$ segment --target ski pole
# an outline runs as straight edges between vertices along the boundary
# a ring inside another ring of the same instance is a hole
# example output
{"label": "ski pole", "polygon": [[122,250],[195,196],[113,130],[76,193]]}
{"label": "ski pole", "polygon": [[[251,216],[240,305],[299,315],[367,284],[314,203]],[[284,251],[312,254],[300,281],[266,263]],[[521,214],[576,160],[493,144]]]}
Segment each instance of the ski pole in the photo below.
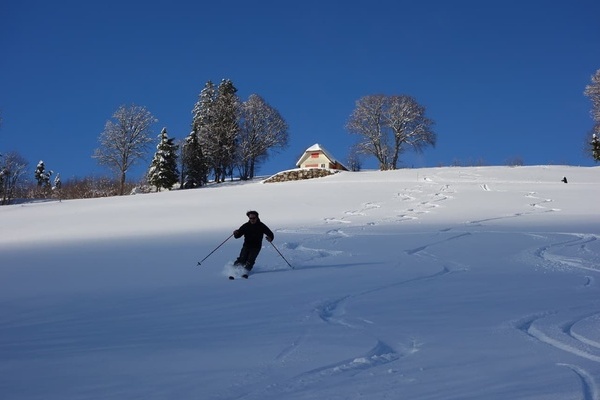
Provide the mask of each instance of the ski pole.
{"label": "ski pole", "polygon": [[200,266],[202,262],[203,262],[218,249],[233,236],[233,232],[231,235],[220,244],[204,258],[200,261],[199,261],[197,265]]}
{"label": "ski pole", "polygon": [[272,242],[270,242],[273,247],[282,258],[288,265],[290,268],[294,269],[294,268],[285,258],[282,254]]}

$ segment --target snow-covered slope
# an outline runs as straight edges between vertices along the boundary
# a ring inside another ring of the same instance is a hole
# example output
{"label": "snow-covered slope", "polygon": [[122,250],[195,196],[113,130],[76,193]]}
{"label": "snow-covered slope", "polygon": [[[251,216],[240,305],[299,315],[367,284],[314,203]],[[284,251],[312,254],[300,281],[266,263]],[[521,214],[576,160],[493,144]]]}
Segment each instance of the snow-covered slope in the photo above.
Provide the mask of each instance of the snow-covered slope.
{"label": "snow-covered slope", "polygon": [[[392,171],[346,172],[314,180],[269,184],[257,182],[231,183],[193,190],[114,198],[40,203],[0,207],[0,397],[4,399],[194,399],[600,399],[600,177],[600,168],[540,166],[530,167],[433,168]],[[250,280],[227,280],[226,265],[237,256],[242,240],[229,239],[201,265],[196,265],[243,223],[248,209],[255,209],[276,235],[274,245],[294,267],[292,271],[274,248],[266,241]]]}

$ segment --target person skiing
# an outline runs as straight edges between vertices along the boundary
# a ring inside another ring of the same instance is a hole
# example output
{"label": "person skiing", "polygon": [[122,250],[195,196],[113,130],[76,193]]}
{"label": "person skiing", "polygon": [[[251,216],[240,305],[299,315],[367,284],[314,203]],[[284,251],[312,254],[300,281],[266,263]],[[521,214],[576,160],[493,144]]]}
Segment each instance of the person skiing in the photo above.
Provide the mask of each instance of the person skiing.
{"label": "person skiing", "polygon": [[233,231],[233,235],[236,239],[244,237],[243,245],[239,256],[234,263],[234,266],[242,266],[245,270],[242,276],[246,280],[254,265],[262,246],[263,235],[265,235],[268,242],[272,242],[274,238],[274,234],[259,218],[259,213],[253,210],[246,213],[249,220],[237,229]]}

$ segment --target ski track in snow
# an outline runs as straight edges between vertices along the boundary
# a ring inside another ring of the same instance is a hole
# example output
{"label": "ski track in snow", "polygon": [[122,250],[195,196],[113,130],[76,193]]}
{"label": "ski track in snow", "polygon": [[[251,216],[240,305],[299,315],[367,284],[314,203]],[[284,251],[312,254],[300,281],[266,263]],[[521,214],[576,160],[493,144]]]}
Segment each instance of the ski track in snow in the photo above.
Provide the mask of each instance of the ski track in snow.
{"label": "ski track in snow", "polygon": [[[334,300],[329,300],[322,303],[322,304],[315,308],[315,312],[323,322],[338,324],[350,328],[358,328],[357,325],[347,321],[343,317],[345,313],[345,304],[350,300],[354,299],[377,292],[394,288],[421,281],[431,280],[453,272],[449,268],[445,267],[442,270],[430,275],[426,275],[396,282],[366,290],[356,294],[347,295]],[[365,322],[365,320],[360,321]]]}
{"label": "ski track in snow", "polygon": [[[295,392],[325,380],[337,378],[346,379],[366,370],[397,361],[407,354],[398,351],[380,339],[376,339],[376,345],[366,354],[307,371],[292,378],[278,388],[284,393]],[[448,267],[444,267],[439,271],[432,274],[399,281],[365,290],[358,293],[345,295],[336,299],[324,301],[314,309],[314,313],[325,323],[349,329],[362,329],[366,324],[370,326],[371,322],[359,317],[348,317],[347,312],[350,302],[357,299],[377,292],[396,288],[402,286],[439,278],[453,272]],[[408,254],[414,254],[438,243],[436,242],[412,251],[408,250]],[[461,234],[445,240],[451,240],[470,235],[468,234]],[[284,350],[282,356],[288,354],[292,351],[291,347]],[[408,354],[418,351],[414,347]],[[299,342],[306,338],[300,338]],[[267,395],[261,392],[261,396]],[[243,397],[247,400],[251,397]],[[294,345],[294,350],[298,350]]]}
{"label": "ski track in snow", "polygon": [[[394,209],[395,218],[384,217],[380,219],[375,219],[362,224],[367,227],[387,223],[396,223],[418,219],[440,207],[442,202],[454,198],[454,189],[449,185],[444,185],[427,196],[425,192],[426,188],[420,186],[397,192],[392,196],[392,200],[399,201],[405,207],[401,209]],[[465,221],[467,225],[479,226],[486,222],[508,219],[539,213],[557,212],[561,209],[547,207],[547,204],[554,201],[549,198],[539,197],[536,192],[528,192],[525,196],[528,200],[523,211],[512,214],[477,220]],[[368,217],[372,211],[379,210],[389,215],[389,207],[395,207],[395,203],[389,204],[383,204],[375,202],[366,202],[356,209],[344,211],[343,215],[324,218],[325,224],[353,224],[352,217],[361,218]],[[488,184],[480,184],[481,189],[488,192],[493,190]],[[425,177],[424,182],[435,183],[433,179]]]}
{"label": "ski track in snow", "polygon": [[[530,338],[565,352],[590,361],[600,363],[600,307],[596,304],[590,304],[580,311],[571,309],[561,310],[549,310],[525,317],[515,324],[516,329],[520,330]],[[593,252],[589,245],[596,245],[598,236],[586,234],[562,234],[570,237],[566,240],[537,248],[532,253],[537,260],[537,264],[545,268],[553,270],[568,270],[579,269],[600,272],[598,256],[590,261],[589,254]],[[581,382],[583,400],[600,400],[600,389],[592,374],[582,367],[569,364],[558,363],[558,365],[571,369],[577,376]],[[594,276],[584,276],[583,289],[594,285]],[[588,254],[587,260],[576,256],[579,252]]]}
{"label": "ski track in snow", "polygon": [[[568,240],[553,244],[540,247],[534,252],[534,256],[538,258],[540,264],[547,268],[560,270],[571,269],[579,269],[600,272],[600,255],[590,247],[599,245],[595,242],[600,238],[596,235],[572,233],[567,235],[571,237]],[[593,277],[587,277],[588,280],[586,285],[592,284],[594,280]],[[576,257],[582,252],[586,257]],[[595,253],[596,257],[589,257]],[[569,254],[568,257],[565,253]]]}
{"label": "ski track in snow", "polygon": [[577,366],[569,364],[559,363],[557,365],[566,367],[572,370],[577,376],[580,379],[582,388],[583,400],[600,400],[600,392],[598,386],[595,382],[593,376],[583,369]]}
{"label": "ski track in snow", "polygon": [[[522,212],[518,212],[511,215],[507,215],[488,218],[477,220],[467,221],[466,224],[471,225],[480,225],[486,222],[515,218],[527,215],[531,215],[541,213],[557,212],[561,209],[545,207],[545,204],[553,201],[552,199],[536,197],[537,192],[530,192],[525,196],[531,202],[527,203],[527,208]],[[483,191],[491,191],[490,187],[487,184],[481,185]]]}
{"label": "ski track in snow", "polygon": [[[595,362],[600,362],[600,342],[595,339],[591,339],[582,334],[577,333],[577,326],[590,323],[595,320],[593,332],[598,332],[597,328],[599,324],[600,311],[595,311],[572,318],[572,313],[568,310],[560,312],[545,312],[525,318],[516,324],[516,328],[535,340],[581,358]],[[572,370],[581,382],[583,400],[600,400],[600,390],[591,373],[579,366],[558,363],[557,365],[565,366]]]}
{"label": "ski track in snow", "polygon": [[[593,324],[598,325],[600,310],[594,310],[573,318],[570,312],[549,311],[525,318],[517,324],[517,328],[533,339],[559,349],[595,362],[600,362],[600,339],[589,337],[578,331],[578,327]],[[554,268],[577,268],[596,272],[600,271],[599,263],[585,263],[592,251],[588,246],[599,238],[593,235],[583,235],[573,234],[567,241],[541,247],[534,251],[534,255],[543,266]],[[326,301],[316,308],[315,312],[322,321],[352,329],[359,329],[364,321],[350,320],[346,316],[346,307],[351,300],[379,290],[383,290],[421,280],[431,279],[452,272],[445,266],[442,271],[432,275],[394,283],[355,294],[343,296],[337,299]],[[561,209],[546,207],[553,199],[540,197],[534,192],[528,192],[525,197],[529,200],[526,210],[514,214],[465,222],[468,226],[481,225],[486,222],[519,217],[536,213],[557,212]],[[397,193],[395,197],[403,202],[411,202],[411,206],[398,214],[394,222],[401,222],[408,219],[418,219],[420,214],[424,214],[440,205],[429,201],[419,201],[414,188],[411,193],[405,192]],[[300,375],[304,386],[311,382],[322,378],[333,371],[350,370],[359,365],[365,368],[374,363],[357,364],[353,361],[346,360],[337,364],[320,368]],[[581,367],[564,364],[576,374],[581,381],[583,399],[588,400],[600,400],[600,392],[591,374]],[[426,251],[429,247],[449,241],[464,238],[473,233],[465,232],[411,249],[404,250],[406,254],[436,257]],[[345,212],[345,216],[340,219],[330,218],[325,222],[335,221],[349,224],[348,216],[367,216],[369,210],[380,208],[380,204],[366,203],[359,209]],[[585,253],[588,257],[571,257],[564,254],[564,248],[572,248]],[[389,362],[397,360],[400,356],[394,350],[386,352],[383,358]],[[435,201],[442,201],[451,198],[443,194],[444,190],[450,190],[447,186],[434,194]],[[586,276],[583,286],[588,287],[594,284],[594,277]],[[332,230],[327,234],[337,236],[349,236],[341,230]],[[486,184],[482,184],[481,189],[485,191],[493,190]],[[392,348],[378,340],[378,347]],[[374,221],[366,225],[373,225],[386,221]],[[439,232],[449,232],[454,228],[446,228]],[[364,360],[366,357],[358,357],[354,360]]]}
{"label": "ski track in snow", "polygon": [[[312,369],[288,378],[283,378],[280,382],[268,384],[265,388],[252,383],[253,377],[235,385],[240,391],[237,395],[224,397],[228,399],[253,400],[278,399],[286,398],[286,395],[312,390],[316,385],[329,385],[352,380],[356,375],[399,360],[402,356],[386,343],[377,341],[373,347],[364,354]],[[278,368],[274,364],[273,368]]]}
{"label": "ski track in snow", "polygon": [[547,344],[553,347],[592,361],[600,362],[600,342],[595,338],[591,338],[582,333],[578,333],[578,326],[591,325],[597,325],[600,314],[600,310],[589,311],[581,315],[573,316],[571,310],[565,310],[561,311],[548,311],[527,317],[516,323],[516,328],[536,340]]}
{"label": "ski track in snow", "polygon": [[[272,398],[281,398],[284,394],[308,389],[312,386],[334,379],[344,380],[364,371],[397,361],[406,354],[396,350],[379,338],[373,338],[376,342],[372,349],[363,354],[309,370],[277,383],[272,383],[266,388],[255,385],[242,384],[238,387],[245,387],[244,393],[234,398],[246,400]],[[357,293],[349,294],[333,299],[324,300],[312,310],[311,315],[315,315],[322,321],[327,324],[353,330],[361,330],[373,323],[363,318],[348,315],[347,309],[352,301],[377,292],[438,278],[453,272],[446,266],[439,271],[428,275],[420,276],[374,287]],[[323,258],[342,255],[344,252],[309,246],[307,241],[283,243],[283,247],[293,254],[294,259],[301,258],[303,265]],[[282,363],[291,355],[301,353],[303,344],[310,338],[311,333],[308,328],[304,333],[300,334],[291,344],[281,350],[273,361],[273,365],[265,366],[264,370],[270,370]],[[346,211],[342,217],[331,217],[324,220],[326,224],[336,223],[351,224],[347,217],[366,217],[371,210],[378,210],[383,206],[377,203],[367,202],[355,210]],[[433,204],[429,201],[418,201],[405,211],[413,214],[414,219],[418,213],[428,212],[423,208],[438,208],[439,204]],[[406,250],[407,254],[414,255],[436,244],[468,236],[470,233],[462,233],[418,248]],[[325,232],[325,239],[342,240],[350,236],[341,229],[332,229]],[[442,191],[449,190],[447,185],[432,195],[433,202],[439,202],[450,198]],[[416,201],[416,198],[405,193],[399,193],[394,197],[403,201]],[[269,375],[265,372],[256,371],[257,376],[244,378],[242,382],[255,382],[259,376]],[[323,235],[315,241],[323,245]],[[378,221],[365,224],[368,226],[380,223]],[[406,353],[410,354],[416,351],[414,347]],[[288,229],[287,233],[307,233],[299,231],[290,232]],[[400,218],[407,218],[407,214],[402,214]],[[370,334],[365,329],[365,335]]]}
{"label": "ski track in snow", "polygon": [[[248,400],[257,399],[276,399],[285,398],[286,394],[310,390],[316,385],[338,384],[351,379],[358,374],[386,365],[387,373],[392,370],[387,365],[395,362],[406,356],[418,351],[418,346],[414,341],[411,345],[403,346],[403,351],[397,350],[383,340],[375,338],[375,345],[366,353],[311,369],[276,383],[272,383],[265,387],[253,382],[259,381],[261,377],[273,375],[273,371],[291,355],[301,353],[303,344],[311,337],[311,331],[308,327],[305,332],[300,335],[277,355],[271,364],[251,376],[247,376],[237,382],[234,386],[240,389],[244,388],[244,393],[231,398]],[[345,329],[360,330],[366,325],[373,323],[363,318],[347,317],[347,309],[350,302],[363,296],[401,286],[438,278],[453,272],[445,267],[440,271],[432,274],[399,281],[365,290],[355,294],[350,294],[331,300],[325,301],[313,309],[311,315],[316,315],[320,320],[329,325],[341,327]],[[365,330],[365,336],[370,334]]]}
{"label": "ski track in snow", "polygon": [[[358,222],[359,225],[372,226],[384,223],[394,223],[417,219],[422,215],[429,213],[440,206],[439,202],[450,199],[453,192],[449,185],[444,185],[439,190],[435,191],[430,195],[424,195],[424,188],[413,188],[398,192],[392,195],[392,202],[389,204],[383,204],[376,202],[365,202],[355,209],[344,211],[342,216],[338,216],[328,217],[323,220],[327,224],[352,224],[354,218],[366,218],[373,212],[377,211],[380,215],[390,215],[389,208],[393,207],[396,214],[394,218],[384,217],[364,222]],[[395,210],[398,200],[405,208],[399,210]],[[425,196],[426,200],[422,200]]]}
{"label": "ski track in snow", "polygon": [[[515,327],[537,341],[591,361],[600,362],[600,338],[590,337],[583,333],[597,331],[588,327],[600,325],[600,310],[593,308],[576,317],[569,311],[547,311],[523,318]],[[398,360],[402,355],[377,338],[377,345],[366,354],[308,371],[288,380],[283,386],[278,388],[280,393],[296,391],[341,373],[353,373]],[[600,259],[593,265],[588,254],[595,252],[588,246],[597,241],[598,236],[571,234],[568,240],[538,248],[532,252],[540,264],[547,268],[577,268],[596,272],[600,271]],[[434,274],[401,281],[324,301],[314,309],[314,313],[325,323],[352,329],[360,329],[370,322],[360,318],[348,316],[347,309],[352,300],[376,292],[434,278],[469,268],[451,270],[446,266],[440,271]],[[451,198],[452,189],[447,185],[430,195],[430,200],[422,200],[426,196],[422,187],[398,192],[392,198],[406,206],[402,211],[398,211],[394,219],[371,220],[365,224],[366,227],[384,223],[398,223],[408,220],[415,219],[439,207],[441,202]],[[480,226],[487,222],[540,213],[557,212],[561,209],[547,207],[552,199],[541,197],[535,192],[527,192],[523,211],[514,214],[464,222],[468,226]],[[391,206],[367,201],[356,209],[345,211],[343,216],[326,218],[324,223],[353,224],[351,218],[366,218],[370,213]],[[583,399],[588,400],[600,400],[600,392],[591,374],[581,367],[567,364],[559,364],[571,369],[581,381]],[[426,250],[433,246],[473,235],[467,231],[403,251],[409,255],[429,257],[443,265],[445,260],[440,260]],[[303,244],[287,244],[287,248],[310,254],[309,260],[338,255],[335,251],[307,247]],[[287,355],[296,350],[308,333],[306,333],[281,353],[277,360],[283,360]],[[331,229],[326,234],[331,238],[343,238],[351,236],[341,229]],[[587,257],[565,256],[565,248],[585,253]],[[593,276],[586,276],[582,287],[590,287],[595,281]],[[481,184],[481,190],[488,192],[493,190],[488,184]],[[445,233],[455,229],[450,227],[439,231]],[[434,183],[431,179],[424,181]]]}

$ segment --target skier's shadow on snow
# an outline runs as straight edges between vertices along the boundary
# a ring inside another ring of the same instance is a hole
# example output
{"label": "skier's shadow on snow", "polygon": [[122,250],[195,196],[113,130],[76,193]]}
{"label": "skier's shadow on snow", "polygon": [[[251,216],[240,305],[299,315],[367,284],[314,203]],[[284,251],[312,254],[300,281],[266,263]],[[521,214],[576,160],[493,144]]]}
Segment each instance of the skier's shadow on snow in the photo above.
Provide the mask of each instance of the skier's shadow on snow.
{"label": "skier's shadow on snow", "polygon": [[316,265],[294,265],[294,269],[288,268],[283,268],[272,270],[261,270],[253,271],[253,274],[274,273],[285,272],[297,270],[321,269],[330,268],[342,269],[352,267],[359,266],[380,265],[385,263],[383,262],[370,262],[368,263],[348,263],[338,264]]}

